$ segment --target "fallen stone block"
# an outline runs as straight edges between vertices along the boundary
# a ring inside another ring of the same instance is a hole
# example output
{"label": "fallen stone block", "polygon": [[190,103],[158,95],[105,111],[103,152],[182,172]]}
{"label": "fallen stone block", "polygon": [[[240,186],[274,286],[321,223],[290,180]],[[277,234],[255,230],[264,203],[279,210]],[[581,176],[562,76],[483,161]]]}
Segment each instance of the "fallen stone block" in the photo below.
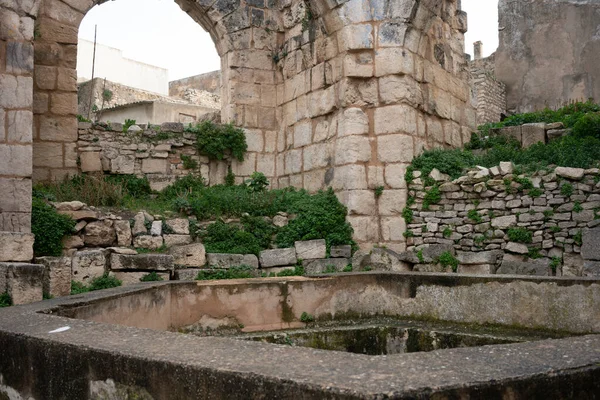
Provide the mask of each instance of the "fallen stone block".
{"label": "fallen stone block", "polygon": [[369,265],[372,271],[383,271],[404,272],[408,272],[412,270],[412,265],[399,259],[399,255],[391,250],[382,248],[375,248],[370,252]]}
{"label": "fallen stone block", "polygon": [[106,256],[104,250],[89,250],[85,251],[78,251],[73,255],[72,262],[72,280],[81,283],[87,284],[94,278],[103,276],[106,271]]}
{"label": "fallen stone block", "polygon": [[456,257],[459,262],[459,264],[464,265],[492,264],[495,264],[500,257],[502,257],[502,251],[494,251],[472,252],[468,252],[458,251]]}
{"label": "fallen stone block", "polygon": [[534,259],[527,259],[524,257],[507,254],[504,257],[501,265],[496,272],[496,274],[519,275],[552,276],[552,272],[550,266],[550,259],[546,258],[533,260]]}
{"label": "fallen stone block", "polygon": [[0,263],[0,293],[7,293],[11,298],[13,305],[26,304],[43,300],[43,286],[44,266],[40,265],[23,263]]}
{"label": "fallen stone block", "polygon": [[259,257],[260,263],[261,268],[265,268],[291,265],[295,265],[297,260],[295,248],[285,248],[281,249],[264,250],[260,253]]}
{"label": "fallen stone block", "polygon": [[207,256],[207,265],[212,268],[228,269],[232,267],[244,265],[250,266],[256,269],[260,266],[259,265],[258,258],[253,254],[247,254],[245,255],[239,254],[210,253]]}
{"label": "fallen stone block", "polygon": [[337,246],[332,246],[330,250],[330,255],[333,259],[338,257],[343,258],[350,258],[352,255],[352,246],[350,245],[341,245]]}
{"label": "fallen stone block", "polygon": [[190,231],[189,230],[189,221],[183,218],[179,218],[177,219],[166,220],[166,226],[171,230],[173,234],[182,235],[189,235]]}
{"label": "fallen stone block", "polygon": [[164,242],[162,236],[141,235],[134,238],[134,247],[138,248],[142,248],[155,250],[163,246]]}
{"label": "fallen stone block", "polygon": [[296,241],[294,245],[296,252],[296,258],[304,260],[317,259],[321,259],[326,257],[326,241],[322,239],[317,240],[303,241]]}
{"label": "fallen stone block", "polygon": [[187,281],[191,281],[195,280],[199,272],[203,270],[204,269],[194,268],[182,268],[184,269],[179,269],[175,270],[174,277],[175,280]]}
{"label": "fallen stone block", "polygon": [[192,239],[190,235],[170,234],[165,234],[164,236],[163,234],[164,241],[164,245],[169,248],[174,246],[191,244],[192,243]]}
{"label": "fallen stone block", "polygon": [[119,221],[114,221],[114,227],[116,232],[117,238],[117,245],[123,247],[127,247],[131,246],[132,242],[132,232],[130,222],[127,220],[124,221],[123,220]]}
{"label": "fallen stone block", "polygon": [[174,258],[174,263],[180,265],[198,267],[204,266],[206,263],[206,254],[204,245],[200,243],[194,243],[189,245],[179,246],[175,246],[170,249],[169,252]]}
{"label": "fallen stone block", "polygon": [[112,271],[121,270],[133,270],[156,271],[168,271],[173,270],[174,259],[172,255],[158,254],[141,254],[133,255],[117,254],[115,253],[110,255],[110,268]]}
{"label": "fallen stone block", "polygon": [[302,264],[306,275],[311,275],[327,273],[342,272],[347,266],[351,264],[351,260],[347,258],[330,258],[324,259],[303,260]]}
{"label": "fallen stone block", "polygon": [[112,221],[104,220],[106,221],[99,221],[88,223],[84,229],[85,234],[84,239],[85,244],[92,247],[107,247],[113,245],[116,241],[117,238],[115,230],[112,225]]}
{"label": "fallen stone block", "polygon": [[600,260],[600,228],[596,228],[584,231],[582,238],[581,256],[582,256],[584,260]]}

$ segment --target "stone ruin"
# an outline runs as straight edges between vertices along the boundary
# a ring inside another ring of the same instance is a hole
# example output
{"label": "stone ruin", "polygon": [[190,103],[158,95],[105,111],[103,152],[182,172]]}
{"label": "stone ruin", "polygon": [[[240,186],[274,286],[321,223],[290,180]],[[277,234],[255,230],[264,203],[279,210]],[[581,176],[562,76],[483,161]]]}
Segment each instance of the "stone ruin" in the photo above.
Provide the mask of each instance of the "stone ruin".
{"label": "stone ruin", "polygon": [[[294,186],[312,191],[331,186],[345,204],[374,200],[374,188],[384,186],[391,195],[388,202],[348,217],[356,233],[356,240],[363,244],[384,243],[402,251],[404,224],[400,213],[406,202],[406,185],[402,178],[407,164],[424,149],[439,146],[460,146],[467,142],[475,125],[475,112],[471,105],[465,73],[463,35],[467,28],[466,14],[460,10],[458,1],[405,0],[369,1],[226,1],[219,2],[179,0],[177,4],[210,33],[222,61],[222,119],[243,127],[262,142],[257,157],[248,158],[242,168],[267,172],[275,187]],[[30,215],[32,181],[60,179],[77,173],[77,103],[76,60],[78,27],[84,15],[99,2],[88,0],[11,0],[0,4],[0,52],[4,61],[0,67],[0,181],[3,191],[0,202],[2,241],[10,241],[18,250],[18,261],[31,259]]]}

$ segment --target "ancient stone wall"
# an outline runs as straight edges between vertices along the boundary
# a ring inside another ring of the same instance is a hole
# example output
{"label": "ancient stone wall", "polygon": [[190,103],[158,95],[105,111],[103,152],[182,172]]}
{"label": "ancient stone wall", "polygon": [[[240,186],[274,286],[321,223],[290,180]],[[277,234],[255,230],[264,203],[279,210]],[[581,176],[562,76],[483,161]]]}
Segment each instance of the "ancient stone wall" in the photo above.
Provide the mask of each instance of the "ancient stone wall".
{"label": "ancient stone wall", "polygon": [[[478,168],[454,180],[436,170],[426,177],[417,172],[408,187],[411,200],[412,218],[408,218],[406,234],[408,249],[414,252],[422,250],[421,255],[413,255],[416,271],[440,271],[440,266],[423,250],[430,245],[445,245],[448,252],[457,253],[458,273],[576,276],[600,276],[599,254],[597,244],[600,221],[600,171],[596,169],[587,170],[561,167],[528,175],[519,174],[511,163],[502,163],[494,168]],[[439,201],[433,201],[435,192],[439,193]]]}
{"label": "ancient stone wall", "polygon": [[173,81],[169,82],[169,96],[184,98],[185,92],[189,89],[206,91],[212,93],[220,95],[221,91],[221,71],[214,71]]}
{"label": "ancient stone wall", "polygon": [[[225,1],[212,3],[177,0],[178,4],[211,35],[221,59],[222,120],[246,128],[250,152],[243,162],[232,162],[233,173],[246,177],[256,170],[262,171],[280,187],[291,185],[314,191],[331,185],[349,209],[357,240],[364,246],[384,242],[397,249],[404,249],[404,223],[400,215],[406,199],[403,171],[413,157],[424,149],[436,146],[462,146],[476,125],[466,78],[463,35],[466,30],[466,17],[456,0],[355,0],[334,2],[326,0],[289,0],[277,4],[261,1]],[[78,27],[84,15],[100,1],[43,0],[38,3],[10,1],[2,3],[2,51],[11,62],[2,78],[2,108],[24,110],[22,125],[33,126],[33,174],[36,179],[59,179],[77,172],[77,102],[76,61]],[[9,161],[5,167],[14,184],[13,172],[26,178],[31,175],[31,167],[22,163],[29,159],[31,145],[5,146]],[[388,190],[382,197],[375,199],[374,189],[381,186]],[[32,109],[34,121],[29,125],[27,115]]]}
{"label": "ancient stone wall", "polygon": [[506,113],[506,86],[495,78],[495,54],[493,54],[486,58],[477,59],[469,62],[469,80],[471,91],[471,96],[475,103],[475,107],[477,111],[477,125],[495,122],[500,122],[502,114]]}
{"label": "ancient stone wall", "polygon": [[34,57],[32,42],[34,34],[34,16],[37,12],[37,2],[27,1],[10,1],[0,3],[0,261],[30,261],[33,255],[31,248],[33,240],[30,221],[31,209],[32,143],[34,120],[32,112],[33,105],[32,90],[33,85]]}
{"label": "ancient stone wall", "polygon": [[[123,133],[123,125],[119,123],[79,123],[77,151],[81,172],[88,173],[127,174],[147,177],[153,190],[162,190],[178,178],[192,173],[201,175],[208,185],[223,184],[227,172],[227,168],[233,161],[228,157],[220,161],[212,161],[198,152],[194,134],[184,132],[184,126],[180,123],[168,123],[161,126],[156,125],[148,126],[144,124],[136,125],[140,130]],[[182,157],[188,157],[198,165],[194,168],[186,169]],[[236,182],[241,183],[255,171],[248,170],[246,174],[236,175]],[[245,157],[257,158],[256,152],[246,152]],[[248,141],[249,147],[256,147],[255,143]],[[270,181],[273,175],[268,175]]]}
{"label": "ancient stone wall", "polygon": [[600,4],[594,0],[543,0],[523,1],[499,0],[499,48],[496,54],[496,75],[499,80],[506,84],[508,109],[514,112],[528,112],[548,107],[557,108],[572,100],[600,99],[600,40],[597,33],[600,16]]}

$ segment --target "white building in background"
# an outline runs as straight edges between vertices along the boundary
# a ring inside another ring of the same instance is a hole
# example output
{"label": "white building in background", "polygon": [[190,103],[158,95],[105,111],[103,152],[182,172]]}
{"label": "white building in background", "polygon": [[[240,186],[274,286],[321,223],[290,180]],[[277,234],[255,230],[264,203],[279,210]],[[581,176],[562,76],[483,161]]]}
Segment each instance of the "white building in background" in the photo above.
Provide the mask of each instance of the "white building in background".
{"label": "white building in background", "polygon": [[[100,44],[97,44],[96,48],[95,69],[95,78],[105,78],[110,81],[115,82],[132,87],[168,96],[169,92],[168,71],[167,69],[151,65],[138,61],[123,57],[121,50]],[[81,82],[91,79],[92,71],[93,49],[93,42],[81,39],[78,39],[77,67],[78,81]]]}

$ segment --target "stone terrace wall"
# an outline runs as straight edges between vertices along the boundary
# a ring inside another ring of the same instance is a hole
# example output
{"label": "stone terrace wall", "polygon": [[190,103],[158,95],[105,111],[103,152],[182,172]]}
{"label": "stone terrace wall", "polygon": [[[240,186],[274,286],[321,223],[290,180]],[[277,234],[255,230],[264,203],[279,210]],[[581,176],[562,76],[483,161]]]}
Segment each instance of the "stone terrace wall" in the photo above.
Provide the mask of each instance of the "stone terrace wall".
{"label": "stone terrace wall", "polygon": [[[427,177],[421,176],[420,172],[413,173],[414,179],[409,185],[409,195],[415,202],[409,207],[414,216],[406,231],[408,249],[415,252],[430,245],[444,245],[452,252],[456,251],[459,263],[458,272],[467,273],[577,276],[600,276],[598,243],[600,220],[600,169],[586,170],[560,167],[549,171],[540,171],[532,176],[518,175],[511,163],[502,163],[497,167],[476,169],[457,179],[452,180],[435,170]],[[531,234],[531,243],[514,242],[509,239],[508,232],[512,229],[523,229]],[[438,186],[441,197],[439,203],[424,206],[434,186]],[[428,264],[417,264],[413,270],[424,271],[439,270],[439,266]]]}
{"label": "stone terrace wall", "polygon": [[[199,154],[195,146],[195,135],[184,131],[183,123],[166,123],[161,126],[135,125],[141,129],[124,133],[122,125],[117,123],[105,124],[79,123],[79,139],[77,149],[81,172],[103,172],[113,174],[132,174],[148,177],[153,190],[161,190],[170,184],[178,177],[197,172],[210,184],[223,183],[230,163],[238,184],[256,171],[253,164],[225,158],[221,161],[211,161],[205,156]],[[181,155],[189,156],[198,163],[198,168],[193,170],[184,168]],[[258,155],[254,152],[250,151],[245,154],[245,159],[255,161]],[[252,135],[248,135],[249,150],[257,148]],[[264,172],[269,179],[273,178],[272,172],[259,167],[258,171]],[[156,139],[159,133],[168,137],[167,139]]]}
{"label": "stone terrace wall", "polygon": [[469,62],[469,81],[471,88],[471,95],[475,102],[477,113],[477,125],[495,122],[500,122],[502,114],[506,113],[506,86],[495,78],[495,55],[493,54],[487,58],[475,60]]}

